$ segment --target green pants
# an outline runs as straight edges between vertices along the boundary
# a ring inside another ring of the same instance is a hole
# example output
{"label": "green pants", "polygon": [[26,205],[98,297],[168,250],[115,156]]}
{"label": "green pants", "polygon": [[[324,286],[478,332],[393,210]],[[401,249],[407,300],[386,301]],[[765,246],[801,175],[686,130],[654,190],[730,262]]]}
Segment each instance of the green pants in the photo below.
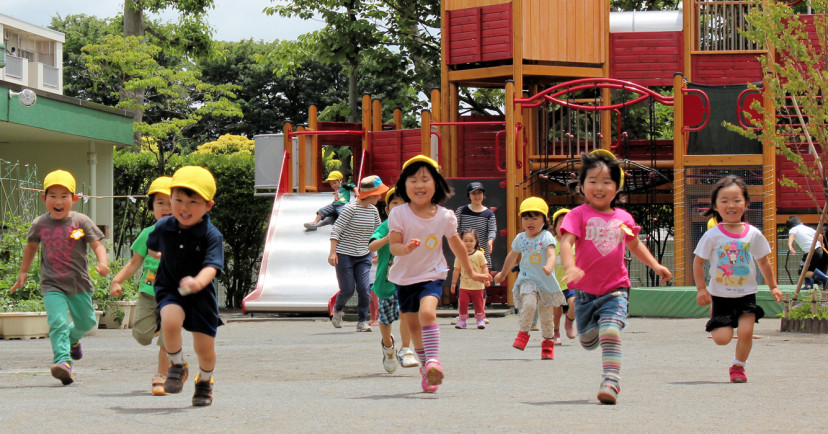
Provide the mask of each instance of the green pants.
{"label": "green pants", "polygon": [[[70,347],[77,342],[90,330],[98,324],[92,303],[91,292],[74,295],[67,295],[61,292],[48,292],[43,297],[48,323],[50,328],[49,335],[54,356],[53,363],[67,362],[72,363],[70,355]],[[72,322],[68,319],[71,312]]]}

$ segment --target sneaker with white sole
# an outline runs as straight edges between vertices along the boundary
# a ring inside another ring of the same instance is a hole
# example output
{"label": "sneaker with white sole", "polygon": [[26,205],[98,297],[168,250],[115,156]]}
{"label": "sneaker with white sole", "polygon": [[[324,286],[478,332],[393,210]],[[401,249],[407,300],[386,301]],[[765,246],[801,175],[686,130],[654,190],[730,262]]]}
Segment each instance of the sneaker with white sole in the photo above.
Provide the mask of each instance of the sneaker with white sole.
{"label": "sneaker with white sole", "polygon": [[366,322],[362,321],[357,323],[356,330],[358,332],[371,332],[372,330],[371,326]]}
{"label": "sneaker with white sole", "polygon": [[396,371],[397,365],[396,354],[395,341],[393,336],[391,336],[392,344],[389,348],[385,346],[381,338],[381,344],[383,355],[383,366],[387,373],[392,373]]}
{"label": "sneaker with white sole", "polygon": [[407,347],[402,347],[397,355],[400,365],[405,368],[412,367],[416,367],[420,365],[420,364],[415,355],[414,351]]}
{"label": "sneaker with white sole", "polygon": [[332,314],[331,321],[332,325],[336,328],[341,328],[342,326],[342,321],[344,316],[344,312],[340,311],[334,311],[333,316]]}
{"label": "sneaker with white sole", "polygon": [[456,325],[460,321],[460,317],[458,316],[453,318],[450,324],[452,325]]}

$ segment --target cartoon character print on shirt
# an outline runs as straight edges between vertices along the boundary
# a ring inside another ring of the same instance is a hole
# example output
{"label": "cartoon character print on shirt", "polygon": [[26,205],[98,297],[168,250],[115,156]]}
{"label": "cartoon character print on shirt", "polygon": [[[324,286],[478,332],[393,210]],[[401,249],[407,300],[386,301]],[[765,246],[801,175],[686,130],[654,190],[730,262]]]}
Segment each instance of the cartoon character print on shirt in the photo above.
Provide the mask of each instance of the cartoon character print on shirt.
{"label": "cartoon character print on shirt", "polygon": [[[538,239],[532,239],[526,238],[523,242],[523,247],[521,253],[526,255],[530,263],[534,265],[540,265],[542,257],[541,252],[545,247],[543,243]],[[521,271],[522,276],[529,276],[525,271]]]}
{"label": "cartoon character print on shirt", "polygon": [[587,221],[584,239],[592,242],[598,252],[605,256],[614,250],[623,241],[625,229],[629,231],[621,220],[613,219],[606,221],[599,217],[592,217]]}
{"label": "cartoon character print on shirt", "polygon": [[716,277],[716,281],[726,286],[741,286],[746,282],[750,274],[750,242],[731,241],[717,247],[716,252],[717,264]]}
{"label": "cartoon character print on shirt", "polygon": [[74,248],[79,239],[76,231],[83,231],[78,228],[59,226],[52,228],[43,228],[40,234],[43,257],[50,263],[55,274],[60,278],[65,276],[70,272],[71,256]]}

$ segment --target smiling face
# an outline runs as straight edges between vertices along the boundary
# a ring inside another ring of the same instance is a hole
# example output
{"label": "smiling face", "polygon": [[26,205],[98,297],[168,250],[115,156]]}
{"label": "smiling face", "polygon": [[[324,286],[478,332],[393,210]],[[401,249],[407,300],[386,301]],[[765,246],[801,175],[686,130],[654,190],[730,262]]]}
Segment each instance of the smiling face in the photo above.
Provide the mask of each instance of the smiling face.
{"label": "smiling face", "polygon": [[412,206],[422,207],[430,205],[436,190],[435,181],[428,169],[422,166],[417,172],[407,178],[405,182],[406,194],[409,198]]}
{"label": "smiling face", "polygon": [[597,211],[607,213],[612,211],[611,204],[617,193],[617,185],[610,175],[610,170],[607,166],[602,164],[587,171],[582,187],[584,195],[591,207]]}
{"label": "smiling face", "polygon": [[748,205],[743,192],[740,186],[735,184],[731,184],[718,190],[713,210],[714,209],[721,216],[724,223],[741,223],[743,216]]}
{"label": "smiling face", "polygon": [[174,188],[172,192],[171,201],[172,214],[178,222],[180,227],[186,229],[190,228],[201,222],[203,216],[214,206],[214,201],[207,201],[196,193],[189,197],[181,188]]}
{"label": "smiling face", "polygon": [[471,233],[467,233],[463,235],[462,240],[466,248],[467,253],[470,254],[474,253],[477,244],[477,240],[475,236]]}
{"label": "smiling face", "polygon": [[542,231],[545,220],[542,214],[533,212],[526,212],[521,215],[521,225],[524,232],[526,232],[527,236],[532,237],[536,236]]}
{"label": "smiling face", "polygon": [[68,217],[72,207],[77,200],[77,197],[65,187],[60,185],[55,185],[48,188],[48,190],[41,196],[48,212],[53,219],[59,220]]}
{"label": "smiling face", "polygon": [[481,190],[476,190],[469,194],[469,196],[470,200],[473,205],[477,206],[481,206],[483,201],[485,198],[485,193]]}
{"label": "smiling face", "polygon": [[170,196],[163,193],[154,193],[152,204],[152,213],[156,220],[157,221],[164,217],[172,215],[171,200]]}

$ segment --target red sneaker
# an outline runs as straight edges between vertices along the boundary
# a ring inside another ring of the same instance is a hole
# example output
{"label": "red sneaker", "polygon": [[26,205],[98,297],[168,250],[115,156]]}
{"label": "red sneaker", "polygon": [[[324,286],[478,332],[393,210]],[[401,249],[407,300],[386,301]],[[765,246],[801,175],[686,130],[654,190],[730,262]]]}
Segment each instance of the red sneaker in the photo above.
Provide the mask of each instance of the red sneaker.
{"label": "red sneaker", "polygon": [[542,347],[541,358],[543,360],[554,360],[554,348],[555,342],[552,340],[543,340],[541,347]]}
{"label": "red sneaker", "polygon": [[744,367],[739,365],[732,365],[729,370],[730,378],[731,383],[743,383],[747,382],[747,380]]}
{"label": "red sneaker", "polygon": [[524,332],[520,330],[513,344],[513,347],[519,350],[523,351],[527,344],[530,337],[529,333]]}

